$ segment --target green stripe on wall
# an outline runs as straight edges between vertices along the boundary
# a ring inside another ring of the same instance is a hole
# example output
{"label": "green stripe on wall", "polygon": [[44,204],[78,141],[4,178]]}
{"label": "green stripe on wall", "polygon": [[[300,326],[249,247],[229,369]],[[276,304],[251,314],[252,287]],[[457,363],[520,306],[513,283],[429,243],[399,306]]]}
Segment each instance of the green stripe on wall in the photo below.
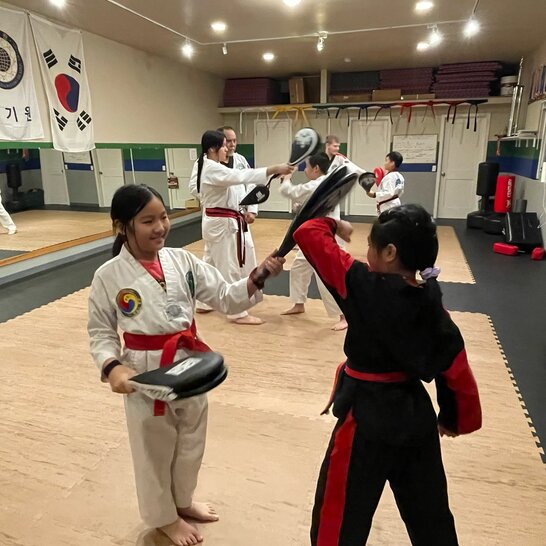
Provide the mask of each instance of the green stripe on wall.
{"label": "green stripe on wall", "polygon": [[[96,143],[95,145],[97,149],[120,149],[125,150],[134,149],[159,149],[163,150],[167,148],[200,148],[200,144],[160,143]],[[15,149],[38,149],[42,148],[49,149],[53,148],[52,142],[38,142],[16,141],[0,141],[0,150]]]}
{"label": "green stripe on wall", "polygon": [[[532,159],[539,159],[541,142],[539,139],[533,147],[533,140],[519,140],[517,141],[502,141],[500,145],[500,155],[503,157],[514,157]],[[497,142],[495,141],[489,141],[488,145],[487,154],[488,157],[496,156]]]}

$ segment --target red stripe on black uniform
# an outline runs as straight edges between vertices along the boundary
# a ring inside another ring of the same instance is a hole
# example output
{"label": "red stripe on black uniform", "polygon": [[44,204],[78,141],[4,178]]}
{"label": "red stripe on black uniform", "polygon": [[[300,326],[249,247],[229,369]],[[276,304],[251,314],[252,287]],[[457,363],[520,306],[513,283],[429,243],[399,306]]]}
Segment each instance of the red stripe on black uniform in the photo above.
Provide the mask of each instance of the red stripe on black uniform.
{"label": "red stripe on black uniform", "polygon": [[[335,220],[322,218],[308,221],[295,232],[294,239],[336,300],[349,324],[344,346],[347,361],[345,366],[356,372],[375,374],[403,373],[407,379],[399,382],[362,381],[341,371],[334,395],[333,413],[338,419],[318,479],[311,533],[312,546],[363,546],[368,538],[374,513],[386,482],[389,482],[412,543],[419,546],[458,545],[453,517],[449,509],[446,480],[442,462],[437,423],[460,434],[472,432],[481,427],[481,411],[477,387],[468,363],[461,334],[443,307],[440,288],[435,280],[416,287],[409,284],[399,275],[374,273],[341,249],[335,241]],[[435,379],[440,412],[437,416],[422,382]]]}

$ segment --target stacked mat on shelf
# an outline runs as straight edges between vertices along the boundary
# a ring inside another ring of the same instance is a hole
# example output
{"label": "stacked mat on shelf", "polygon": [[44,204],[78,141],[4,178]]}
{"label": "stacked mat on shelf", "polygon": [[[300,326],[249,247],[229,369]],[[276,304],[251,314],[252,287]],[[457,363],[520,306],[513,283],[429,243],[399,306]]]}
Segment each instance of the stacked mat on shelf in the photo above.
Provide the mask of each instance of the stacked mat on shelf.
{"label": "stacked mat on shelf", "polygon": [[380,71],[380,89],[401,89],[403,95],[424,94],[429,93],[433,82],[433,67],[427,67],[425,68],[391,69]]}
{"label": "stacked mat on shelf", "polygon": [[226,79],[224,88],[223,103],[224,107],[249,106],[261,106],[282,103],[282,99],[279,82],[270,78],[239,78],[237,79]]}
{"label": "stacked mat on shelf", "polygon": [[330,94],[354,93],[370,93],[379,86],[379,71],[364,71],[362,72],[334,73],[331,75],[330,88]]}
{"label": "stacked mat on shelf", "polygon": [[479,62],[448,64],[441,65],[438,70],[435,77],[435,82],[432,87],[435,93],[437,98],[457,98],[480,97],[490,96],[494,87],[498,84],[499,72],[503,69],[503,65],[494,61],[489,62]]}

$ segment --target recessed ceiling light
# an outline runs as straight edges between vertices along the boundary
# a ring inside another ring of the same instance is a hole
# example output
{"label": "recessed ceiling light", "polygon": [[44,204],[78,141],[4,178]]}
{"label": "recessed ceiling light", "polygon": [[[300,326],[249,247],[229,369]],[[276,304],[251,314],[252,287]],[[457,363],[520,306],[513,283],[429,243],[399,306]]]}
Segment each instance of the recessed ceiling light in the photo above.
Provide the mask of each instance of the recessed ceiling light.
{"label": "recessed ceiling light", "polygon": [[344,62],[349,63],[353,60],[352,59],[348,57],[346,57],[345,59],[344,57]]}
{"label": "recessed ceiling light", "polygon": [[217,22],[214,22],[210,25],[212,29],[216,32],[223,32],[226,30],[227,26],[224,22],[219,21],[215,21]]}
{"label": "recessed ceiling light", "polygon": [[275,58],[275,56],[274,54],[270,52],[265,52],[262,57],[264,61],[268,62],[272,62]]}
{"label": "recessed ceiling light", "polygon": [[415,7],[415,11],[419,12],[420,13],[424,13],[432,9],[434,5],[432,1],[426,0],[421,0],[416,3]]}
{"label": "recessed ceiling light", "polygon": [[290,7],[294,7],[298,5],[299,4],[301,0],[283,0],[283,3],[286,5]]}
{"label": "recessed ceiling light", "polygon": [[478,33],[480,29],[480,25],[478,21],[472,18],[467,23],[464,28],[464,33],[465,37],[470,37]]}
{"label": "recessed ceiling light", "polygon": [[439,32],[437,27],[433,26],[428,42],[429,42],[430,46],[435,46],[439,44],[443,39],[443,35]]}
{"label": "recessed ceiling light", "polygon": [[194,53],[194,49],[193,46],[189,40],[187,40],[184,44],[181,49],[184,56],[188,58],[192,57]]}
{"label": "recessed ceiling light", "polygon": [[417,45],[417,50],[419,51],[423,51],[427,50],[430,46],[431,45],[427,42],[419,42]]}
{"label": "recessed ceiling light", "polygon": [[50,3],[59,8],[61,8],[65,6],[66,2],[66,0],[50,0]]}

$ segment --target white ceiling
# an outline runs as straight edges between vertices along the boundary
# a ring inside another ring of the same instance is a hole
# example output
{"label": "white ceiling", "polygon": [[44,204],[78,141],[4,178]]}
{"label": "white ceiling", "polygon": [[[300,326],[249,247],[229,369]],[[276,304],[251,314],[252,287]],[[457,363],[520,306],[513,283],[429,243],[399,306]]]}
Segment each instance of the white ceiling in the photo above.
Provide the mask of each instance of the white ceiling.
{"label": "white ceiling", "polygon": [[[42,14],[48,18],[182,63],[188,63],[223,77],[284,76],[316,73],[325,68],[333,72],[342,72],[373,69],[430,66],[451,62],[490,60],[515,62],[535,49],[545,40],[546,14],[546,0],[479,0],[476,15],[482,25],[482,32],[468,41],[462,37],[462,29],[477,0],[434,0],[435,6],[426,16],[414,11],[415,0],[304,0],[295,8],[287,8],[281,0],[67,0],[67,6],[61,10],[51,5],[48,0],[9,0],[9,4]],[[427,24],[437,24],[445,39],[439,46],[424,53],[416,52],[416,44],[428,36]],[[195,41],[196,52],[191,60],[184,59],[179,50],[184,41],[183,35]],[[316,49],[318,31],[329,32],[324,51],[319,54]],[[225,22],[229,27],[221,36],[213,32],[209,24],[218,20]],[[260,57],[265,50],[276,53],[276,61],[267,65]],[[154,23],[126,10],[123,6],[160,24]],[[222,42],[227,42],[228,55],[222,55]]]}

